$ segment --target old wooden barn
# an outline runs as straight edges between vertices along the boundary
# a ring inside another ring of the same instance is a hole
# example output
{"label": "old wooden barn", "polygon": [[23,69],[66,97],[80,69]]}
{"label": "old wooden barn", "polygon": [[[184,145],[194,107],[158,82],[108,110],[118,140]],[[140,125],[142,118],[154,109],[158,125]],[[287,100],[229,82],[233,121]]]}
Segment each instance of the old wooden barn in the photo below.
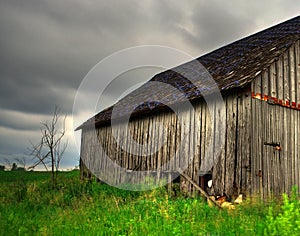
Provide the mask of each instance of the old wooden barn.
{"label": "old wooden barn", "polygon": [[[182,65],[156,75],[150,81],[157,81],[167,83],[181,91],[192,102],[195,113],[191,113],[190,108],[185,110],[185,122],[181,123],[175,113],[165,105],[160,102],[149,101],[142,104],[137,103],[141,98],[145,99],[148,95],[163,94],[175,103],[181,103],[180,99],[169,92],[150,88],[147,83],[125,97],[126,104],[116,108],[119,120],[116,130],[116,135],[121,134],[124,129],[133,139],[123,140],[122,145],[118,144],[112,135],[111,118],[113,109],[116,105],[102,111],[79,127],[82,131],[81,154],[81,161],[90,170],[101,170],[101,175],[114,176],[120,183],[124,182],[121,171],[105,170],[108,165],[105,153],[109,156],[111,161],[130,171],[148,171],[149,175],[159,169],[157,175],[163,176],[166,169],[158,168],[168,163],[180,147],[183,152],[190,162],[185,172],[192,180],[206,190],[207,181],[211,176],[213,185],[213,194],[230,196],[240,194],[260,196],[264,198],[290,191],[294,185],[300,187],[300,27],[300,15],[287,21],[237,41],[207,54],[196,59],[207,69],[216,82],[222,94],[226,110],[224,114],[226,123],[225,134],[225,142],[217,159],[210,171],[203,176],[200,170],[205,160],[206,148],[211,140],[216,140],[215,134],[218,130],[218,123],[211,119],[212,115],[208,110],[207,105],[201,94],[191,86],[189,81],[177,72]],[[151,155],[146,155],[142,148],[133,151],[132,140],[141,144],[148,144],[148,149],[155,148],[155,143],[161,141],[165,144]],[[125,106],[135,104],[136,108],[130,115],[130,121],[126,130],[126,123],[122,122],[122,117],[128,115],[129,108]],[[192,185],[181,178],[181,186],[188,191],[194,191]],[[157,122],[162,122],[164,129],[157,129]],[[202,86],[200,78],[197,87]]]}

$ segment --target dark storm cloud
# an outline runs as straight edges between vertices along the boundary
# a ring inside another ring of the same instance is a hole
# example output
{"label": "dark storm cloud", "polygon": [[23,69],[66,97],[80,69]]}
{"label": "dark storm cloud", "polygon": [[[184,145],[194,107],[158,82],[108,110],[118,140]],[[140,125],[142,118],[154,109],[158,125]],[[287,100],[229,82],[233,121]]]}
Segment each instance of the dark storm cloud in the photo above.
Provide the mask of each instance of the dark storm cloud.
{"label": "dark storm cloud", "polygon": [[[95,6],[79,1],[26,1],[26,3],[18,1],[10,1],[3,4],[0,9],[0,29],[1,35],[0,52],[2,56],[0,65],[1,77],[1,99],[0,106],[7,109],[46,113],[50,108],[52,104],[59,104],[67,111],[71,111],[73,97],[76,89],[89,69],[101,59],[116,50],[135,45],[138,31],[143,31],[142,27],[143,15],[137,10],[138,6],[135,2],[131,9],[127,3],[122,4],[102,3]],[[148,23],[151,15],[144,17]],[[148,26],[144,30],[148,31],[150,26],[147,22]],[[65,89],[71,93],[66,94]],[[134,20],[138,18],[142,20]]]}
{"label": "dark storm cloud", "polygon": [[[165,17],[162,9],[168,9],[167,4],[157,3],[151,5],[154,9],[147,12],[136,2],[131,2],[130,6],[127,2],[110,3],[104,2],[93,5],[80,1],[31,1],[26,2],[14,1],[3,3],[0,9],[0,25],[1,39],[0,43],[1,63],[0,67],[1,75],[1,98],[0,107],[7,109],[46,113],[50,108],[52,104],[59,104],[65,110],[70,112],[75,91],[88,70],[101,59],[116,50],[142,43],[147,43],[147,33],[159,39],[156,43],[160,43],[163,37],[157,36],[158,28],[163,28],[164,33],[174,30],[172,26],[177,17],[178,9],[166,11],[171,17]],[[66,94],[65,90],[70,92]]]}
{"label": "dark storm cloud", "polygon": [[0,127],[6,127],[6,128],[18,131],[32,131],[37,129],[37,125],[42,121],[40,120],[46,120],[47,116],[32,114],[28,114],[17,111],[7,110],[3,110],[2,108],[0,115]]}
{"label": "dark storm cloud", "polygon": [[60,87],[56,84],[48,83],[45,81],[42,83],[37,83],[33,84],[29,83],[23,83],[27,80],[20,78],[20,81],[15,79],[6,79],[5,83],[1,84],[0,90],[1,96],[0,105],[2,109],[7,109],[33,113],[38,114],[40,113],[45,114],[49,114],[54,108],[55,104],[59,106],[64,112],[70,113],[72,108],[71,106],[73,102],[75,91],[65,86]]}
{"label": "dark storm cloud", "polygon": [[199,45],[200,48],[202,44],[206,48],[210,48],[214,49],[220,46],[241,38],[241,36],[246,34],[250,30],[254,28],[255,24],[254,19],[249,19],[249,16],[242,16],[236,15],[232,13],[231,9],[226,8],[220,4],[216,4],[212,7],[213,2],[208,2],[208,1],[203,4],[197,6],[199,14],[195,11],[192,16],[193,25],[197,26],[195,29],[195,35],[193,35],[192,42]]}

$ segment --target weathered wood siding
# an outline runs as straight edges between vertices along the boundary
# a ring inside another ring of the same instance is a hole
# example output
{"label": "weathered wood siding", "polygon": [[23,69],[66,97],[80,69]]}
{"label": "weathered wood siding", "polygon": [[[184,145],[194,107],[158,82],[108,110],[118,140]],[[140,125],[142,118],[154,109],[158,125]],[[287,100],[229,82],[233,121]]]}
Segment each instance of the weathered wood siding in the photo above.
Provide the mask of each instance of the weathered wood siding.
{"label": "weathered wood siding", "polygon": [[[128,131],[135,141],[141,144],[148,144],[148,151],[155,150],[155,146],[160,142],[165,143],[158,151],[149,156],[144,155],[145,151],[142,147],[138,150],[133,150],[134,146],[126,137],[123,144],[123,148],[118,145],[112,135],[112,131],[111,126],[106,126],[96,129],[83,129],[82,134],[82,143],[81,158],[89,169],[102,169],[104,175],[111,176],[118,176],[117,178],[121,183],[125,181],[120,173],[104,170],[107,166],[107,158],[104,158],[106,152],[108,157],[119,165],[129,170],[145,170],[154,171],[159,170],[156,176],[161,177],[165,170],[172,169],[176,169],[179,165],[181,168],[184,160],[188,163],[188,167],[185,171],[198,185],[201,177],[199,176],[206,173],[200,173],[201,165],[203,170],[204,165],[209,165],[212,157],[218,147],[215,138],[225,137],[225,142],[220,156],[220,160],[215,161],[216,166],[213,170],[213,181],[215,194],[221,195],[225,193],[229,195],[237,192],[246,192],[249,180],[248,171],[250,152],[250,121],[250,104],[251,98],[249,89],[239,94],[236,92],[225,96],[224,100],[226,107],[225,117],[226,123],[226,129],[225,133],[220,135],[220,125],[215,119],[211,119],[211,115],[209,109],[204,101],[198,101],[194,106],[194,113],[190,110],[186,110],[180,119],[173,112],[165,112],[143,117],[130,121],[128,125]],[[182,179],[180,184],[188,191],[192,193],[193,189],[190,184]],[[117,127],[117,135],[121,135],[122,131],[126,124],[119,123]],[[221,116],[220,112],[213,105],[213,116]],[[157,127],[158,123],[163,124],[164,130]],[[182,155],[175,159],[176,153]],[[160,169],[164,164],[166,168]],[[212,148],[207,149],[211,145]]]}
{"label": "weathered wood siding", "polygon": [[242,193],[246,195],[250,192],[250,147],[251,107],[251,96],[250,89],[246,88],[243,92],[237,93],[233,93],[224,97],[224,101],[226,102],[226,124],[225,145],[217,162],[213,169],[213,179],[214,191],[216,195],[221,195],[225,194],[229,196]]}
{"label": "weathered wood siding", "polygon": [[[251,166],[252,194],[259,194],[264,198],[270,197],[274,195],[279,195],[284,192],[290,192],[293,186],[300,186],[299,174],[300,168],[300,111],[298,110],[277,105],[264,101],[252,99],[251,103],[252,111]],[[252,91],[256,94],[258,93],[279,99],[285,102],[300,104],[300,41],[291,47],[266,70],[261,73],[252,83]],[[273,142],[280,144],[282,151],[276,151],[272,146],[263,144],[266,142],[269,143]]]}

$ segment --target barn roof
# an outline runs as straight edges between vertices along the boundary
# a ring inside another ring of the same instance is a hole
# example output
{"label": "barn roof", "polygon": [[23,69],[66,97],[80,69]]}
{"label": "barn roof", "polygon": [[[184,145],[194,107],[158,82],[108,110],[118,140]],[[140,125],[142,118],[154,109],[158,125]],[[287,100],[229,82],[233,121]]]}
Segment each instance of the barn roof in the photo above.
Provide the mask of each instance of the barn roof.
{"label": "barn roof", "polygon": [[[267,68],[286,50],[298,40],[300,39],[300,15],[289,20],[220,48],[200,57],[196,59],[206,68],[217,84],[221,92],[227,91],[236,88],[242,88],[251,82],[259,73]],[[184,64],[179,66],[165,71],[154,76],[150,81],[155,81],[167,83],[175,87],[184,94],[184,98],[180,96],[176,96],[165,90],[161,90],[156,87],[155,89],[151,88],[151,83],[147,82],[139,88],[134,91],[122,99],[126,99],[126,104],[121,106],[117,106],[117,112],[115,109],[113,114],[117,114],[117,118],[121,118],[129,113],[132,106],[137,106],[131,116],[132,117],[153,112],[169,108],[160,102],[150,102],[138,105],[139,102],[147,100],[147,96],[164,93],[167,102],[172,100],[172,103],[177,103],[182,101],[187,98],[193,100],[203,97],[197,88],[203,86],[205,82],[199,80],[199,83],[194,86],[178,72]],[[115,105],[121,102],[121,100],[114,105],[102,111],[82,124],[76,130],[93,125],[100,126],[110,122],[112,111]]]}

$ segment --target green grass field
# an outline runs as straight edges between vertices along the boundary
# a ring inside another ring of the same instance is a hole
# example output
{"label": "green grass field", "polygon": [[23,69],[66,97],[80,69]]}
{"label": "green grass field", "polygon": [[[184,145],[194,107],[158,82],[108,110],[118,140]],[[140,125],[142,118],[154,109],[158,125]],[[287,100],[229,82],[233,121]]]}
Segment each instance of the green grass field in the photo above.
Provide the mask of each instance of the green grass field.
{"label": "green grass field", "polygon": [[282,201],[265,203],[259,202],[246,202],[232,210],[221,210],[209,207],[201,197],[189,198],[182,196],[169,196],[164,188],[143,192],[132,192],[118,189],[95,182],[79,181],[79,171],[65,172],[59,173],[59,183],[56,189],[51,189],[50,173],[42,172],[19,172],[0,172],[0,235],[300,235],[300,202],[297,196],[288,197],[284,196]]}

